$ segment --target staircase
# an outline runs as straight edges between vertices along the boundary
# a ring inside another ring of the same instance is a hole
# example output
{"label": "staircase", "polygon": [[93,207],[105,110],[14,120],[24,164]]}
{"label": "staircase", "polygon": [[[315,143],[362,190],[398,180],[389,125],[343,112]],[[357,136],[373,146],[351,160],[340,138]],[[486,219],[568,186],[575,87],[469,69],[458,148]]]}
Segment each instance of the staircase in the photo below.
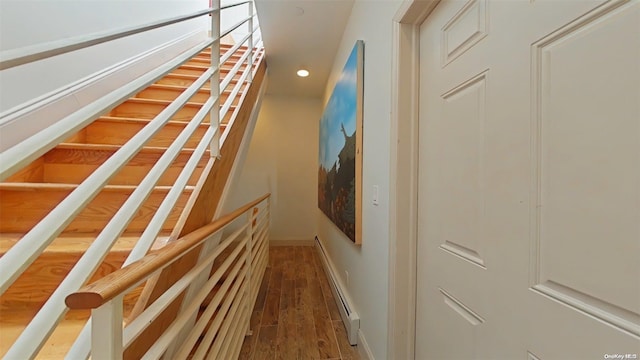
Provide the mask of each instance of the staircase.
{"label": "staircase", "polygon": [[[139,132],[210,67],[211,51],[205,50],[134,96],[123,102],[0,183],[0,258],[31,229],[130,139]],[[9,288],[0,298],[0,359],[4,355],[30,321],[121,207],[210,97],[210,86],[205,85],[147,142],[68,225],[62,232]],[[154,215],[169,192],[209,127],[209,116],[206,116],[153,188],[88,282],[92,283],[122,267],[134,246],[148,227]],[[180,236],[194,206],[202,198],[201,193],[211,170],[211,152],[207,150],[198,160],[194,171],[188,180],[154,242],[152,249],[157,249]],[[86,310],[69,310],[37,356],[43,359],[62,359],[76,338],[91,314]],[[220,133],[227,131],[242,106],[252,107],[253,103],[241,104],[240,100],[251,84],[244,83],[236,95],[231,91],[240,79],[239,72],[220,96],[221,108],[231,94],[236,96],[221,121]],[[239,61],[247,46],[240,48],[221,65],[220,78],[224,78]],[[142,290],[142,285],[124,298],[125,316],[132,310]],[[220,44],[220,53],[224,55],[233,46]],[[262,53],[255,54],[254,69],[262,61]],[[241,72],[247,66],[246,62],[240,68]],[[235,153],[224,156],[235,158]]]}

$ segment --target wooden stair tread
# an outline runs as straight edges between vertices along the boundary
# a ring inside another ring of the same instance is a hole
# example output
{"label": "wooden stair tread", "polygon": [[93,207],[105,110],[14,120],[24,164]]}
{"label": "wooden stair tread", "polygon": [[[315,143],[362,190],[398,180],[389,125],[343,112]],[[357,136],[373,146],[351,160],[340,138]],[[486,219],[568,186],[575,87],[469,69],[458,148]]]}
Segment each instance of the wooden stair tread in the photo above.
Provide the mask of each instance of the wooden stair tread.
{"label": "wooden stair tread", "polygon": [[[69,253],[82,253],[94,241],[97,234],[71,235],[64,235],[64,234],[54,239],[52,243],[46,248],[45,252],[50,253],[68,254]],[[111,249],[112,252],[129,252],[135,245],[140,237],[139,235],[121,235]],[[23,234],[5,233],[0,233],[0,256],[2,256],[24,236]],[[156,242],[163,243],[169,238],[166,234],[158,237]]]}
{"label": "wooden stair tread", "polygon": [[[61,143],[53,149],[87,150],[104,151],[118,151],[121,147],[120,145],[106,144],[96,144],[74,143]],[[145,146],[140,149],[140,152],[153,153],[163,153],[168,149],[165,147],[153,147]],[[196,150],[192,148],[184,148],[180,151],[188,154],[192,153]]]}
{"label": "wooden stair tread", "polygon": [[[89,234],[71,235],[62,235],[53,240],[30,266],[9,288],[0,298],[0,312],[11,310],[29,310],[34,312],[41,307],[50,296],[66,275],[95,240],[98,232]],[[122,235],[116,240],[112,248],[101,262],[89,282],[92,282],[122,267],[124,262],[139,239],[140,233]],[[0,237],[0,258],[21,239],[23,235],[2,233]],[[125,296],[125,304],[132,307],[140,293],[141,286]],[[159,235],[151,249],[153,250],[163,246],[169,239],[167,231]]]}
{"label": "wooden stair tread", "polygon": [[[132,97],[125,101],[125,103],[149,104],[159,105],[163,105],[167,106],[173,102],[169,100],[164,100],[144,98],[140,98]],[[201,108],[204,104],[205,103],[190,102],[186,102],[184,106],[187,107],[196,107]]]}
{"label": "wooden stair tread", "polygon": [[[172,73],[170,73],[166,75],[165,74],[164,78],[177,78],[189,80],[196,80],[201,76],[196,75],[186,74]],[[231,81],[233,82],[237,82],[237,80],[235,79]]]}
{"label": "wooden stair tread", "polygon": [[[71,311],[55,330],[50,338],[35,359],[63,359],[69,349],[84,326],[91,313],[87,311],[80,312],[76,311]],[[3,358],[9,348],[18,337],[34,315],[29,311],[24,310],[22,311],[4,311],[0,312],[0,358]]]}
{"label": "wooden stair tread", "polygon": [[[153,120],[151,119],[135,118],[129,117],[107,116],[102,116],[95,121],[101,121],[105,122],[118,123],[147,124]],[[171,120],[166,123],[168,125],[174,125],[185,126],[189,124],[189,121]],[[209,123],[202,123],[198,125],[201,127],[210,127]],[[227,124],[221,124],[222,127]]]}
{"label": "wooden stair tread", "polygon": [[[135,117],[134,113],[130,111],[128,113],[124,112],[120,114],[100,117],[86,127],[64,141],[67,144],[101,144],[106,145],[121,146],[128,142],[133,136],[141,131],[154,120],[149,114],[144,117]],[[182,120],[170,120],[146,142],[145,147],[168,148],[173,144],[176,138],[182,134],[185,129],[190,123],[187,116]],[[185,148],[190,149],[196,148],[199,144],[202,138],[210,128],[210,123],[204,121],[198,124],[184,145]],[[220,131],[225,131],[227,125],[223,123],[220,126]]]}
{"label": "wooden stair tread", "polygon": [[[182,92],[186,90],[189,86],[183,85],[177,85],[165,84],[155,83],[150,85],[144,90],[153,89],[158,89],[174,91],[178,92]],[[210,91],[210,87],[203,87],[198,90],[199,93],[209,93]],[[229,94],[231,93],[231,89],[227,89],[222,93],[225,94]]]}
{"label": "wooden stair tread", "polygon": [[[2,182],[0,185],[0,190],[11,191],[73,191],[80,185],[76,184],[50,183],[20,182],[21,183]],[[132,192],[138,187],[134,185],[106,185],[102,191],[113,192]],[[173,186],[155,186],[153,190],[155,192],[169,192]],[[195,188],[195,186],[185,186],[183,192],[191,193]]]}
{"label": "wooden stair tread", "polygon": [[[167,90],[178,91],[182,92],[188,88],[190,86],[177,85],[163,84],[155,83],[150,85],[145,89],[160,89]],[[198,92],[210,93],[210,87],[203,87],[198,90]]]}
{"label": "wooden stair tread", "polygon": [[[26,233],[42,219],[72,192],[79,185],[60,183],[1,183],[0,188],[0,213],[2,217],[0,223],[0,232],[13,233]],[[89,203],[67,226],[62,232],[66,234],[81,234],[101,231],[130,196],[136,187],[135,185],[109,185],[95,196]],[[170,186],[160,186],[151,191],[132,219],[127,225],[125,232],[130,233],[142,232],[156,212],[159,205],[164,199],[171,188]],[[176,204],[162,228],[163,231],[172,231],[188,199],[193,192],[193,186],[188,186],[181,192]]]}
{"label": "wooden stair tread", "polygon": [[202,72],[203,72],[207,71],[210,67],[211,66],[201,65],[197,65],[185,63],[185,64],[180,65],[180,67],[178,68],[197,70],[202,70]]}

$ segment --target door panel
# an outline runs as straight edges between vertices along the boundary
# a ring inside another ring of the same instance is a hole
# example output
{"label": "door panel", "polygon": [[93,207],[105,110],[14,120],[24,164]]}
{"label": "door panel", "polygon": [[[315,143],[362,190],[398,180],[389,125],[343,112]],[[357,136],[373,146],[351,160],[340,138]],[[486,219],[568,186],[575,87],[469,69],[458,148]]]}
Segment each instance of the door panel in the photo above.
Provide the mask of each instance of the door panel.
{"label": "door panel", "polygon": [[421,27],[420,134],[418,261],[416,359],[509,359],[604,358],[604,354],[640,354],[640,228],[640,1],[559,1],[525,0],[501,1],[442,1]]}

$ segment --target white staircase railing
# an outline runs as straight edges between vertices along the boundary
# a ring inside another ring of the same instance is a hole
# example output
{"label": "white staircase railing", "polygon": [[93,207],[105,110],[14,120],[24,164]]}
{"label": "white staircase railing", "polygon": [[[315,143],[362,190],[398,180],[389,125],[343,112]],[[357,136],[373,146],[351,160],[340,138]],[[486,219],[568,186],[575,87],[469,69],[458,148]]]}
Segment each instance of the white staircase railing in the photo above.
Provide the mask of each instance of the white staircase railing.
{"label": "white staircase railing", "polygon": [[[189,323],[189,319],[204,307],[204,310],[190,330],[185,341],[180,344],[172,359],[237,359],[243,340],[249,329],[249,319],[256,300],[259,286],[268,261],[268,233],[270,217],[269,193],[205,226],[123,268],[116,271],[68,296],[65,301],[71,309],[91,309],[93,322],[91,342],[93,350],[92,360],[113,360],[122,359],[124,351],[192,282],[210,268],[216,259],[222,258],[223,262],[207,275],[207,280],[193,299],[144,355],[141,359],[158,359],[163,356],[181,330]],[[214,237],[222,235],[228,228],[230,233],[217,245],[210,254],[165,292],[142,313],[131,322],[123,326],[123,299],[125,295],[146,280],[169,266],[193,249]],[[202,306],[209,295],[213,295],[210,301]],[[234,223],[238,218],[242,223]]]}
{"label": "white staircase railing", "polygon": [[[197,146],[125,262],[123,266],[133,264],[147,253],[156,239],[201,159],[209,149],[210,156],[217,158],[225,137],[220,131],[220,122],[232,108],[232,103],[242,89],[247,87],[263,54],[259,37],[259,26],[254,26],[255,19],[253,2],[249,1],[223,6],[216,0],[212,8],[181,16],[139,26],[88,35],[0,53],[0,70],[9,68],[202,16],[211,15],[212,21],[211,37],[158,68],[78,110],[0,154],[0,182],[6,179],[107,112],[205,50],[211,47],[211,64],[208,70],[203,74],[168,106],[90,175],[0,258],[0,294],[4,293],[84,209],[127,164],[205,84],[210,83],[210,97],[115,214],[21,334],[4,356],[8,359],[34,359],[68,310],[64,300],[70,294],[78,290],[94,273],[168,168],[184,148],[187,141],[209,114],[210,127]],[[229,29],[220,30],[220,15],[223,10],[238,6],[247,6],[249,15]],[[248,27],[248,34],[220,57],[220,39],[243,25]],[[88,324],[67,356],[73,359],[88,358]],[[220,79],[220,67],[234,55],[241,53],[240,59],[224,79]],[[227,89],[234,79],[238,79],[225,103],[220,106],[220,97]],[[240,69],[246,60],[244,71]],[[231,119],[237,114],[237,107]]]}

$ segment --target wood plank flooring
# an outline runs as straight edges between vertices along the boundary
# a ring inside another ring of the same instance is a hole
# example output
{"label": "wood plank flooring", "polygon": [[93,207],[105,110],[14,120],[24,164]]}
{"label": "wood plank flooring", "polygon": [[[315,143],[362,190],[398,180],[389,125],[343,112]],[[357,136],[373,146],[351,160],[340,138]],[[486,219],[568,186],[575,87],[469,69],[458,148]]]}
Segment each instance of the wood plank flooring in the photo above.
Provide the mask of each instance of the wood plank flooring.
{"label": "wood plank flooring", "polygon": [[360,359],[357,348],[349,345],[348,339],[319,257],[315,249],[310,246],[283,246],[270,248],[269,261],[251,319],[252,335],[245,338],[239,359],[254,360],[288,360],[345,359],[353,360]]}

